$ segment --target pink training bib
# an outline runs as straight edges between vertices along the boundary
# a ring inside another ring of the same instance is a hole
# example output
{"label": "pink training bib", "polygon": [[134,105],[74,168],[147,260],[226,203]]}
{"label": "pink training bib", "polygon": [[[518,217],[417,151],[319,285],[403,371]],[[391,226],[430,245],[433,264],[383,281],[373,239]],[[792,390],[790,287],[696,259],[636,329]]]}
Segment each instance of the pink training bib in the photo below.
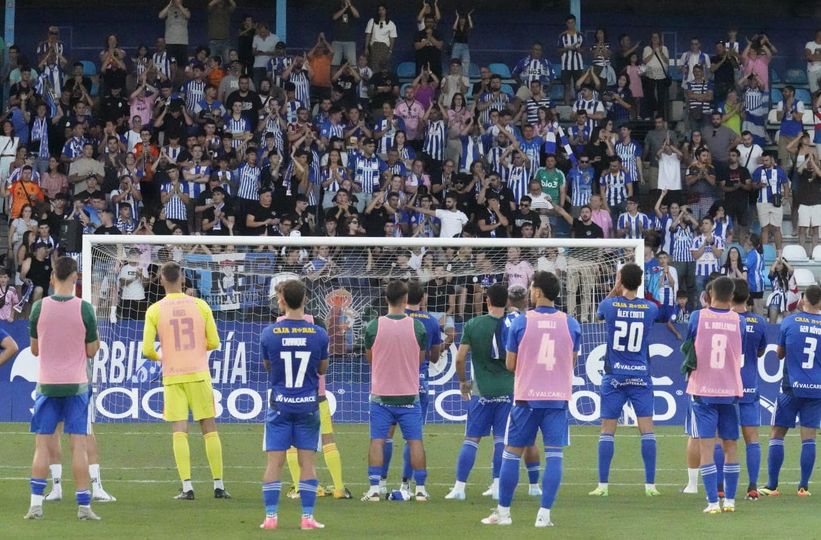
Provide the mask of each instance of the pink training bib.
{"label": "pink training bib", "polygon": [[518,349],[514,386],[514,399],[518,401],[535,401],[539,400],[566,401],[571,399],[572,393],[573,363],[573,344],[567,322],[567,315],[559,310],[552,313],[541,313],[531,310],[526,313],[527,324]]}
{"label": "pink training bib", "polygon": [[731,311],[720,312],[707,308],[700,310],[695,342],[697,367],[690,375],[686,392],[694,396],[711,397],[743,397],[743,391],[741,376],[741,369],[743,353],[739,313]]}

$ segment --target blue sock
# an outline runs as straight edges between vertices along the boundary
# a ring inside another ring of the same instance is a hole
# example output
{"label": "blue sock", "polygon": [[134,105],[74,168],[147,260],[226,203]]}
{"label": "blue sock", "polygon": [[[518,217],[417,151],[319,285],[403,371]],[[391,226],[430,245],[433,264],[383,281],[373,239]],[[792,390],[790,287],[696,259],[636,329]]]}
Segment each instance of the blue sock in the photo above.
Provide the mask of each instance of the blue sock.
{"label": "blue sock", "polygon": [[79,490],[75,492],[76,500],[78,506],[89,506],[91,503],[91,491],[87,489],[85,490]]}
{"label": "blue sock", "polygon": [[746,463],[748,471],[749,483],[753,486],[757,485],[760,468],[761,458],[761,448],[759,442],[752,442],[746,446]]}
{"label": "blue sock", "polygon": [[45,479],[34,478],[30,478],[30,487],[32,495],[43,495],[47,484],[47,480]]}
{"label": "blue sock", "polygon": [[393,452],[393,439],[386,439],[384,444],[383,451],[383,466],[381,472],[381,479],[387,479]]}
{"label": "blue sock", "polygon": [[645,482],[648,484],[655,484],[656,463],[657,449],[655,434],[652,431],[641,435],[641,453],[645,470]]}
{"label": "blue sock", "polygon": [[277,514],[279,499],[281,492],[281,480],[268,483],[263,483],[262,486],[263,498],[266,514],[271,515]]}
{"label": "blue sock", "polygon": [[724,481],[723,475],[724,459],[724,455],[723,448],[720,443],[716,443],[714,450],[714,463],[716,467],[716,482],[718,487],[723,487]]}
{"label": "blue sock", "polygon": [[551,509],[553,505],[559,489],[562,477],[563,469],[563,452],[561,448],[553,448],[549,449],[545,448],[545,468],[542,485],[541,508]]}
{"label": "blue sock", "polygon": [[381,474],[383,469],[381,466],[368,466],[368,478],[370,486],[378,486],[381,478]]}
{"label": "blue sock", "polygon": [[814,439],[803,440],[800,456],[801,480],[799,486],[800,487],[808,488],[809,481],[814,467],[816,455],[816,443]]}
{"label": "blue sock", "polygon": [[529,484],[539,484],[540,468],[540,462],[536,461],[531,463],[525,463],[527,472]]}
{"label": "blue sock", "polygon": [[611,464],[614,453],[614,435],[611,433],[601,433],[600,436],[598,446],[598,460],[599,482],[602,483],[608,483]]}
{"label": "blue sock", "polygon": [[412,475],[417,488],[420,487],[424,487],[426,482],[427,476],[427,469],[414,469]]}
{"label": "blue sock", "polygon": [[300,480],[299,485],[299,491],[302,507],[302,512],[303,516],[309,516],[313,514],[317,493],[318,479],[311,479],[309,480]]}
{"label": "blue sock", "polygon": [[503,453],[499,484],[499,506],[508,508],[510,507],[514,492],[518,483],[521,457],[510,452],[504,451]]}
{"label": "blue sock", "polygon": [[700,470],[708,502],[713,503],[718,503],[717,475],[716,464],[708,464],[706,465],[701,465]]}
{"label": "blue sock", "polygon": [[502,438],[494,439],[494,449],[492,461],[492,478],[497,479],[500,477],[500,473],[502,464],[502,457],[504,450],[504,443]]}
{"label": "blue sock", "polygon": [[767,488],[774,489],[778,487],[780,470],[784,460],[784,439],[770,439],[768,447],[768,481]]}
{"label": "blue sock", "polygon": [[735,499],[736,497],[737,488],[741,469],[739,463],[732,463],[734,464],[725,463],[724,468],[724,477],[725,499]]}
{"label": "blue sock", "polygon": [[413,471],[410,460],[410,447],[406,441],[403,450],[403,465],[402,482],[407,483],[413,475]]}
{"label": "blue sock", "polygon": [[466,482],[474,464],[479,444],[474,441],[464,440],[457,460],[456,473],[456,480],[462,482]]}

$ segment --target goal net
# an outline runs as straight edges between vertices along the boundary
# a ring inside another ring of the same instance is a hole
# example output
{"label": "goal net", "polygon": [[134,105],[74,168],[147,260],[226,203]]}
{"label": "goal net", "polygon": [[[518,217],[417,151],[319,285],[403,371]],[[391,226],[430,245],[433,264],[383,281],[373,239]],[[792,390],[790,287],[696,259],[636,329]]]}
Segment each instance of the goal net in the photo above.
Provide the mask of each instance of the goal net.
{"label": "goal net", "polygon": [[464,322],[484,312],[484,289],[497,282],[526,287],[533,270],[550,270],[560,277],[563,292],[556,304],[582,322],[582,344],[574,382],[574,397],[570,405],[573,420],[582,423],[597,421],[599,413],[597,390],[603,365],[605,330],[595,319],[596,306],[612,287],[618,267],[643,256],[642,242],[634,240],[478,239],[227,237],[84,236],[82,268],[83,297],[96,307],[101,347],[93,362],[96,416],[99,422],[161,421],[163,395],[159,365],[141,357],[143,321],[147,307],[164,296],[158,273],[160,264],[173,259],[184,268],[186,292],[205,299],[213,310],[222,344],[209,358],[219,422],[259,422],[263,417],[268,398],[267,375],[262,365],[258,341],[261,330],[278,315],[274,292],[276,284],[292,277],[304,281],[308,292],[306,311],[324,322],[330,337],[330,364],[327,380],[328,398],[336,422],[368,422],[369,367],[364,358],[363,331],[367,323],[387,311],[383,287],[391,279],[420,280],[427,292],[426,309],[438,318],[445,346],[439,360],[431,364],[426,375],[429,385],[428,422],[457,422],[465,419],[467,405],[460,398],[455,370],[455,356]]}

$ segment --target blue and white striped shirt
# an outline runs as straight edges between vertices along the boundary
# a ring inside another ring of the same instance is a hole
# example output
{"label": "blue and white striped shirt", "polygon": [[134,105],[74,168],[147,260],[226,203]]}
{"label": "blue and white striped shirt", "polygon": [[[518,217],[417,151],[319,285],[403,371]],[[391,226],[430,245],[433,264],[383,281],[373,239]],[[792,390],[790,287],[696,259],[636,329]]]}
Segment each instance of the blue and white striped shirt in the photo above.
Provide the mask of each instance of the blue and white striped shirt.
{"label": "blue and white striped shirt", "polygon": [[429,121],[425,134],[423,147],[423,151],[434,160],[440,162],[444,161],[444,153],[446,141],[446,133],[445,122],[441,119],[436,121]]}
{"label": "blue and white striped shirt", "polygon": [[578,71],[584,69],[584,64],[581,52],[581,46],[583,42],[583,35],[578,31],[573,34],[564,31],[559,37],[558,42],[558,48],[576,47],[576,49],[562,52],[560,60],[562,70]]}
{"label": "blue and white striped shirt", "polygon": [[[178,220],[187,220],[187,207],[179,195],[173,193],[165,205],[166,217],[167,219]],[[172,193],[172,182],[164,182],[160,190],[164,193]],[[188,182],[180,182],[181,191],[191,196],[191,194],[188,190]]]}
{"label": "blue and white striped shirt", "polygon": [[247,163],[243,163],[240,167],[238,167],[235,173],[239,183],[237,195],[240,199],[258,201],[259,195],[261,168],[257,166],[251,166]]}
{"label": "blue and white striped shirt", "polygon": [[[339,190],[341,181],[348,178],[347,170],[343,166],[338,166],[335,170],[337,171],[339,180],[335,180],[325,189],[328,191],[335,192]],[[321,172],[321,182],[324,183],[333,177],[334,168],[324,167]]]}
{"label": "blue and white striped shirt", "polygon": [[470,172],[470,168],[475,161],[479,161],[483,159],[485,153],[483,141],[481,136],[471,136],[465,135],[460,137],[462,149],[460,161],[460,172],[466,173]]}
{"label": "blue and white striped shirt", "polygon": [[189,112],[193,112],[196,106],[204,97],[204,90],[207,82],[196,79],[192,79],[184,84],[181,89],[184,95],[187,109]]}
{"label": "blue and white striped shirt", "polygon": [[380,170],[381,160],[375,155],[368,157],[363,154],[361,154],[356,157],[352,168],[353,172],[353,180],[361,186],[364,194],[371,194],[378,190],[380,183]]}
{"label": "blue and white striped shirt", "polygon": [[762,188],[758,192],[757,203],[772,203],[773,195],[782,193],[782,187],[788,183],[788,179],[783,169],[777,166],[769,169],[760,166],[752,174],[752,184],[762,184]]}
{"label": "blue and white striped shirt", "polygon": [[310,83],[305,69],[300,69],[292,71],[288,80],[294,84],[296,88],[295,94],[295,98],[303,103],[310,103],[310,96],[309,92],[310,88]]}
{"label": "blue and white striped shirt", "polygon": [[593,129],[598,125],[599,121],[592,118],[593,113],[606,113],[603,102],[596,99],[586,100],[580,97],[574,104],[572,108],[573,112],[577,112],[584,109],[588,114],[588,118],[585,125],[588,129],[591,134]]}
{"label": "blue and white striped shirt", "polygon": [[535,59],[529,55],[520,60],[514,68],[512,72],[512,77],[528,87],[531,81],[535,80],[539,80],[544,88],[548,88],[553,75],[552,68],[549,61],[545,58]]}
{"label": "blue and white striped shirt", "polygon": [[643,232],[651,228],[651,223],[649,218],[645,213],[637,212],[634,216],[625,211],[619,217],[617,223],[617,229],[626,229],[626,238],[633,239],[643,239]]}
{"label": "blue and white striped shirt", "polygon": [[734,226],[732,216],[725,216],[722,221],[718,219],[714,220],[713,235],[720,237],[726,244],[728,232],[732,231]]}
{"label": "blue and white striped shirt", "polygon": [[512,100],[512,97],[508,94],[500,91],[498,95],[495,95],[491,92],[486,92],[479,97],[479,101],[482,103],[490,103],[489,107],[480,113],[480,121],[484,127],[490,125],[490,113],[492,110],[503,111]]}
{"label": "blue and white striped shirt", "polygon": [[284,117],[287,124],[292,124],[297,122],[297,113],[298,109],[305,106],[304,104],[309,102],[303,102],[297,99],[295,100],[289,100],[285,102],[284,107]]}
{"label": "blue and white striped shirt", "polygon": [[322,125],[320,129],[320,137],[326,138],[329,140],[335,137],[340,138],[344,138],[344,126],[341,124],[335,124],[329,121],[325,121]]}
{"label": "blue and white striped shirt", "polygon": [[514,165],[509,165],[505,170],[505,174],[502,176],[504,181],[513,194],[515,202],[518,205],[522,197],[527,194],[530,175],[528,168],[524,166],[518,167]]}
{"label": "blue and white striped shirt", "polygon": [[382,118],[375,123],[373,131],[384,132],[377,142],[377,153],[382,154],[386,154],[394,145],[394,141],[397,131],[405,129],[404,120],[399,117],[394,115],[392,118]]}
{"label": "blue and white striped shirt", "polygon": [[655,221],[655,228],[659,233],[661,250],[667,253],[672,257],[673,244],[674,240],[674,233],[669,229],[673,219],[671,215],[668,213],[660,217],[657,217]]}
{"label": "blue and white striped shirt", "polygon": [[165,78],[171,78],[171,64],[175,63],[175,59],[165,51],[161,53],[154,53],[152,56],[152,61],[158,72],[165,76]]}
{"label": "blue and white striped shirt", "polygon": [[48,131],[49,119],[46,117],[41,118],[37,117],[33,120],[30,137],[30,142],[39,141],[38,157],[46,159],[49,157],[48,138]]}
{"label": "blue and white striped shirt", "polygon": [[253,133],[253,128],[248,120],[242,115],[238,118],[234,118],[233,115],[228,115],[225,120],[225,124],[224,128],[226,132],[231,133],[233,137],[231,144],[232,148],[236,149],[242,145],[244,140],[237,137],[245,133]]}
{"label": "blue and white striped shirt", "polygon": [[608,172],[601,177],[600,184],[605,187],[606,192],[607,204],[610,208],[624,203],[628,196],[627,187],[632,181],[631,176],[622,170],[615,174]]}
{"label": "blue and white striped shirt", "polygon": [[688,226],[679,224],[673,232],[672,251],[673,260],[679,262],[688,262],[695,261],[690,250],[693,242],[693,230]]}
{"label": "blue and white striped shirt", "polygon": [[630,176],[630,177],[635,179],[639,178],[638,173],[638,168],[640,165],[640,160],[642,153],[642,149],[640,145],[633,141],[626,144],[621,141],[616,143],[614,148],[616,155],[622,159],[622,167]]}
{"label": "blue and white striped shirt", "polygon": [[[712,246],[708,246],[704,251],[702,255],[696,261],[695,276],[706,277],[719,270],[719,260],[712,251]],[[698,250],[708,241],[703,234],[693,239],[691,250]],[[724,249],[724,241],[719,237],[711,234],[714,245],[717,249]]]}
{"label": "blue and white striped shirt", "polygon": [[570,185],[571,191],[571,203],[573,207],[579,207],[589,204],[592,193],[593,183],[595,171],[591,166],[584,169],[577,167],[573,167],[568,173],[567,180]]}

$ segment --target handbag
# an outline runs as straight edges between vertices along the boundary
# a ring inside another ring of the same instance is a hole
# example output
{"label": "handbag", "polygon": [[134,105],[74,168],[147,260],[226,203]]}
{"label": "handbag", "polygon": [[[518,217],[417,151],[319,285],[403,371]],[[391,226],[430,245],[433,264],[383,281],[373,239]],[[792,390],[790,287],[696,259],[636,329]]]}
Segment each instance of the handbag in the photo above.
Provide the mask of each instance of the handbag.
{"label": "handbag", "polygon": [[782,194],[778,193],[779,194],[773,194],[772,199],[772,205],[776,208],[780,208],[782,205]]}
{"label": "handbag", "polygon": [[662,83],[665,87],[669,88],[672,84],[672,80],[661,58],[656,50],[653,50],[654,54],[658,60],[662,68],[665,77],[662,81]]}

